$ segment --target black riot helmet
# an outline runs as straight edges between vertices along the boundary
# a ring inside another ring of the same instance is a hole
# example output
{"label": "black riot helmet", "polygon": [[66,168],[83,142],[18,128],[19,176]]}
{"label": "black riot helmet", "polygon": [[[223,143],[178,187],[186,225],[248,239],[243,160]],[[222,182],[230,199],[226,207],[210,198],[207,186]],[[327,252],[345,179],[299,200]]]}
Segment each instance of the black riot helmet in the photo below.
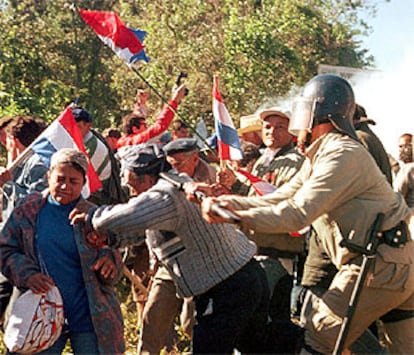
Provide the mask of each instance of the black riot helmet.
{"label": "black riot helmet", "polygon": [[358,139],[352,122],[352,118],[355,110],[355,100],[352,88],[348,81],[338,76],[330,74],[315,75],[303,88],[300,95],[296,98],[293,104],[292,115],[290,122],[289,129],[292,134],[298,135],[299,132],[305,130],[311,132],[313,127],[325,123],[331,122],[337,130],[357,140]]}

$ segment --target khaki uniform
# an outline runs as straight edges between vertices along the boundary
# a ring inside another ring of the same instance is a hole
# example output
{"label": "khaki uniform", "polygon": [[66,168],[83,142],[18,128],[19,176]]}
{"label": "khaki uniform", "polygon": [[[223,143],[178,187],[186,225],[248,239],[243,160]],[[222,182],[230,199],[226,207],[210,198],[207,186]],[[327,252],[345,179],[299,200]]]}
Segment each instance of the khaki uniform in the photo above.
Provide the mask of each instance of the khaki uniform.
{"label": "khaki uniform", "polygon": [[[384,213],[385,217],[381,230],[387,230],[394,227],[402,220],[410,223],[413,215],[401,196],[394,192],[370,155],[361,144],[342,134],[331,132],[319,138],[307,150],[307,159],[301,169],[291,181],[273,193],[260,198],[243,198],[235,196],[223,196],[222,199],[229,201],[242,217],[242,227],[273,234],[299,230],[305,226],[312,224],[316,231],[323,249],[338,271],[328,290],[317,304],[307,312],[306,341],[312,348],[323,353],[331,353],[333,349],[344,316],[345,316],[353,284],[360,270],[361,255],[339,245],[346,236],[353,235],[353,242],[363,247],[367,242],[371,226],[379,213]],[[345,346],[351,343],[374,321],[389,311],[396,308],[414,310],[414,242],[410,240],[401,248],[393,248],[385,244],[380,245],[359,301]],[[394,339],[396,345],[401,340],[400,349],[391,349],[403,353],[408,349],[414,352],[414,332],[407,339]],[[414,326],[414,320],[394,323],[394,329],[400,325],[405,328]],[[402,330],[394,333],[398,337]],[[414,233],[411,225],[409,230]]]}
{"label": "khaki uniform", "polygon": [[[278,188],[290,181],[299,170],[304,160],[304,156],[296,149],[293,143],[282,148],[275,155],[272,161],[266,166],[264,162],[266,158],[262,155],[255,164],[252,170],[252,174],[259,177]],[[259,248],[259,253],[267,253],[268,248],[275,249],[279,257],[287,255],[291,257],[295,254],[300,254],[304,252],[304,237],[292,237],[286,233],[275,236],[270,235],[267,233],[263,234],[253,230],[249,231],[245,231],[251,240],[255,241]],[[236,182],[232,188],[232,192],[242,195],[254,196],[256,193],[249,183],[243,184]],[[291,266],[286,259],[283,264],[291,272]]]}

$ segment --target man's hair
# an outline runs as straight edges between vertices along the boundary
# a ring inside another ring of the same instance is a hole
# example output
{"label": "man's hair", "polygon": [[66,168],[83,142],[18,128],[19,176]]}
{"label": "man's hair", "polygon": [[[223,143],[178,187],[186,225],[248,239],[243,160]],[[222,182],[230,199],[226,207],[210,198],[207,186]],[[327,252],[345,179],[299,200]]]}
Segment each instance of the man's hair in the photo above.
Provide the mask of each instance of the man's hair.
{"label": "man's hair", "polygon": [[172,125],[173,129],[174,130],[178,130],[182,128],[188,128],[188,126],[184,121],[180,119],[175,119],[177,120],[174,120]]}
{"label": "man's hair", "polygon": [[119,138],[121,137],[121,133],[118,129],[110,127],[103,130],[102,134],[106,139],[106,137]]}
{"label": "man's hair", "polygon": [[259,148],[254,144],[249,142],[243,141],[241,141],[241,147],[243,154],[243,159],[241,159],[240,164],[242,167],[246,167],[252,160],[257,160],[261,155]]}
{"label": "man's hair", "polygon": [[122,123],[121,128],[123,133],[128,135],[133,133],[133,127],[140,128],[143,121],[145,121],[145,117],[143,117],[134,113],[130,113],[122,117]]}
{"label": "man's hair", "polygon": [[401,135],[400,138],[410,138],[408,139],[412,140],[413,135],[409,133],[405,133]]}
{"label": "man's hair", "polygon": [[20,143],[26,147],[30,145],[34,140],[46,127],[46,123],[43,121],[32,116],[17,116],[7,125],[6,130],[7,134],[15,138],[19,139]]}
{"label": "man's hair", "polygon": [[13,119],[13,117],[3,117],[1,118],[0,119],[0,129],[2,129],[6,127],[6,126],[10,124]]}

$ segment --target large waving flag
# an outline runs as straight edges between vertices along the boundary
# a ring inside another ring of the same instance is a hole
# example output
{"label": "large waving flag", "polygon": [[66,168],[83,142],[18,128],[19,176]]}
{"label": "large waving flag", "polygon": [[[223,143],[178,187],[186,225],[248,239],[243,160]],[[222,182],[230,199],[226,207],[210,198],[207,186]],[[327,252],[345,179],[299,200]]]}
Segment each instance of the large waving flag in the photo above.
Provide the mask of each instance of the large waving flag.
{"label": "large waving flag", "polygon": [[83,10],[85,9],[79,9],[80,14],[85,23],[89,25],[103,42],[107,45],[122,59],[128,64],[131,64],[139,60],[149,61],[149,58],[145,54],[143,42],[147,33],[145,31],[138,29],[132,29],[125,26],[116,13],[110,12]]}
{"label": "large waving flag", "polygon": [[219,81],[218,77],[214,75],[213,90],[213,114],[215,121],[215,128],[218,140],[218,144],[219,158],[222,160],[239,160],[243,158],[239,137],[233,123],[228,111],[224,104],[218,87]]}
{"label": "large waving flag", "polygon": [[[43,162],[49,167],[50,165],[51,156],[58,150],[62,148],[71,148],[79,150],[87,155],[83,142],[82,136],[77,125],[74,117],[70,108],[68,107],[61,113],[59,117],[50,124],[35,140],[30,146],[30,149],[40,156]],[[83,191],[83,196],[87,198],[89,194],[101,189],[102,185],[97,173],[93,167],[88,156],[89,164],[87,175],[87,191]]]}

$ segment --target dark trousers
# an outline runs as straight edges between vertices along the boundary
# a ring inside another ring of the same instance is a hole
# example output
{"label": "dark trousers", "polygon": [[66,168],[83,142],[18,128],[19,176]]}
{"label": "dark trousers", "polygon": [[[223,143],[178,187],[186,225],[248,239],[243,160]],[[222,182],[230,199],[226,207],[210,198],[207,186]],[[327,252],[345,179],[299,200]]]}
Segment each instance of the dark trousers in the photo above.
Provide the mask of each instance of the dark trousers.
{"label": "dark trousers", "polygon": [[269,291],[265,274],[257,261],[252,260],[239,271],[202,295],[195,297],[197,323],[193,331],[193,354],[210,353],[232,354],[235,348],[242,352],[263,352],[263,347],[266,342],[269,305]]}
{"label": "dark trousers", "polygon": [[5,278],[3,274],[0,273],[0,326],[1,326],[3,322],[4,314],[9,303],[13,288],[12,284]]}

